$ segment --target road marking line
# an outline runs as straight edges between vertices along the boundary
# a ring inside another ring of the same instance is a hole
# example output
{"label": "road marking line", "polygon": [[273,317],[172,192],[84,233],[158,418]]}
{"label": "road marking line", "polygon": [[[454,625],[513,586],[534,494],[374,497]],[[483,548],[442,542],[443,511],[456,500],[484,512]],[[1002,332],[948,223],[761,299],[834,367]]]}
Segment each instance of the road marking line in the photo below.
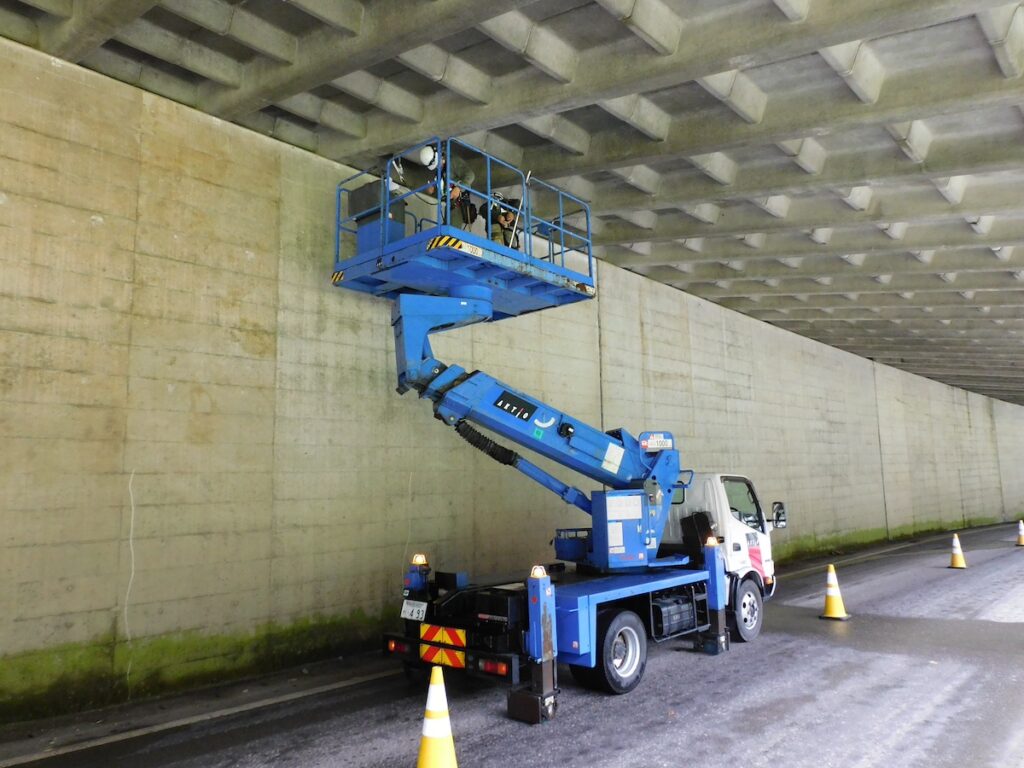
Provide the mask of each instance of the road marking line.
{"label": "road marking line", "polygon": [[170,721],[76,743],[28,755],[19,756],[0,761],[0,768],[7,768],[100,747],[141,737],[188,726],[289,702],[308,697],[330,692],[381,679],[399,674],[400,670],[389,670],[320,686],[306,690],[294,692]]}

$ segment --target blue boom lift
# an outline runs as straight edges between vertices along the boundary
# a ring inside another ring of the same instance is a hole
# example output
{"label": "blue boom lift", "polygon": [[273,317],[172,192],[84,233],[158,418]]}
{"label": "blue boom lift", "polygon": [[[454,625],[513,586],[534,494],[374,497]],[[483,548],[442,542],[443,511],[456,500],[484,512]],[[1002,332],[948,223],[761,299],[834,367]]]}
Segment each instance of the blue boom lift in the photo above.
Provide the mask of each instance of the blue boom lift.
{"label": "blue boom lift", "polygon": [[[390,157],[383,168],[344,180],[338,187],[333,285],[391,299],[399,394],[412,390],[432,402],[435,416],[478,450],[515,469],[592,516],[592,528],[558,529],[554,543],[558,565],[535,566],[524,583],[472,585],[466,573],[433,573],[424,554],[415,556],[404,581],[403,631],[385,636],[385,650],[410,666],[439,664],[512,682],[507,703],[510,716],[532,724],[555,715],[558,662],[567,663],[578,682],[614,693],[627,693],[639,683],[646,661],[647,638],[657,641],[690,634],[699,648],[713,654],[728,649],[726,558],[708,526],[696,545],[670,547],[662,541],[667,519],[693,472],[681,471],[679,453],[670,432],[602,431],[481,371],[443,363],[431,352],[430,335],[439,331],[499,320],[595,297],[589,208],[583,201],[459,140],[435,138]],[[564,482],[481,431],[480,426],[608,487],[589,494]],[[513,238],[497,237],[493,211],[515,214]],[[469,203],[484,212],[483,234],[467,229]],[[420,184],[407,183],[403,168],[419,161]],[[354,255],[343,259],[343,243],[355,239]],[[471,174],[453,172],[468,165],[477,169]],[[425,202],[432,215],[416,216]],[[547,200],[544,212],[534,208],[540,198]]]}

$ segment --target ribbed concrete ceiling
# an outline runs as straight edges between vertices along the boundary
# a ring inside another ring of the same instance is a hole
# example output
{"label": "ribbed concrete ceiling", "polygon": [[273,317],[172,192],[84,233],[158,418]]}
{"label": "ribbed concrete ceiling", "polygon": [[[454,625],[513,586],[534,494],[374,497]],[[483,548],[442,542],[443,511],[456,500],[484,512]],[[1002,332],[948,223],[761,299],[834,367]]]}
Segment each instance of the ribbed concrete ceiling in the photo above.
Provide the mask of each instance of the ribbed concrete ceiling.
{"label": "ribbed concrete ceiling", "polygon": [[459,135],[545,178],[555,179],[592,202],[599,256],[616,264],[837,347],[994,397],[1024,404],[1024,11],[1019,3],[901,0],[363,0],[0,0],[0,34],[335,159],[357,164],[430,135]]}

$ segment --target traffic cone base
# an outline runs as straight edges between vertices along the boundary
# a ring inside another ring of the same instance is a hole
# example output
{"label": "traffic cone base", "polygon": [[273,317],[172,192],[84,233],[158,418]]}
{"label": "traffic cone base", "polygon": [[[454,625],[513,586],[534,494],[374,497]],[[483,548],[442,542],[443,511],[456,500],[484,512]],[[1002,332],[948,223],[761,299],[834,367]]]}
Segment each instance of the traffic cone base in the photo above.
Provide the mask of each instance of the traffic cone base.
{"label": "traffic cone base", "polygon": [[1017,541],[1016,546],[1020,547],[1024,547],[1024,520],[1020,520],[1018,524]]}
{"label": "traffic cone base", "polygon": [[846,611],[842,597],[839,588],[834,565],[829,564],[827,573],[826,594],[824,612],[819,618],[823,619],[843,621],[849,620],[850,616]]}
{"label": "traffic cone base", "polygon": [[949,568],[954,569],[966,569],[967,565],[963,553],[957,533],[953,537],[951,559]]}
{"label": "traffic cone base", "polygon": [[422,732],[417,768],[457,768],[457,764],[444,684],[442,668],[438,665],[432,668]]}

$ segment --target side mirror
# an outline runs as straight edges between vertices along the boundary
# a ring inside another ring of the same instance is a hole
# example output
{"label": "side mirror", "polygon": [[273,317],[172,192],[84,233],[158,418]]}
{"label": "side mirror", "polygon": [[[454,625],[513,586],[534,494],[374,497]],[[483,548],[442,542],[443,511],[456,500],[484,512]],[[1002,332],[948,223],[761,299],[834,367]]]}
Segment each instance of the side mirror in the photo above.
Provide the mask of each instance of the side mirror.
{"label": "side mirror", "polygon": [[773,527],[779,529],[787,527],[787,515],[784,503],[780,501],[777,501],[772,503],[773,517]]}

